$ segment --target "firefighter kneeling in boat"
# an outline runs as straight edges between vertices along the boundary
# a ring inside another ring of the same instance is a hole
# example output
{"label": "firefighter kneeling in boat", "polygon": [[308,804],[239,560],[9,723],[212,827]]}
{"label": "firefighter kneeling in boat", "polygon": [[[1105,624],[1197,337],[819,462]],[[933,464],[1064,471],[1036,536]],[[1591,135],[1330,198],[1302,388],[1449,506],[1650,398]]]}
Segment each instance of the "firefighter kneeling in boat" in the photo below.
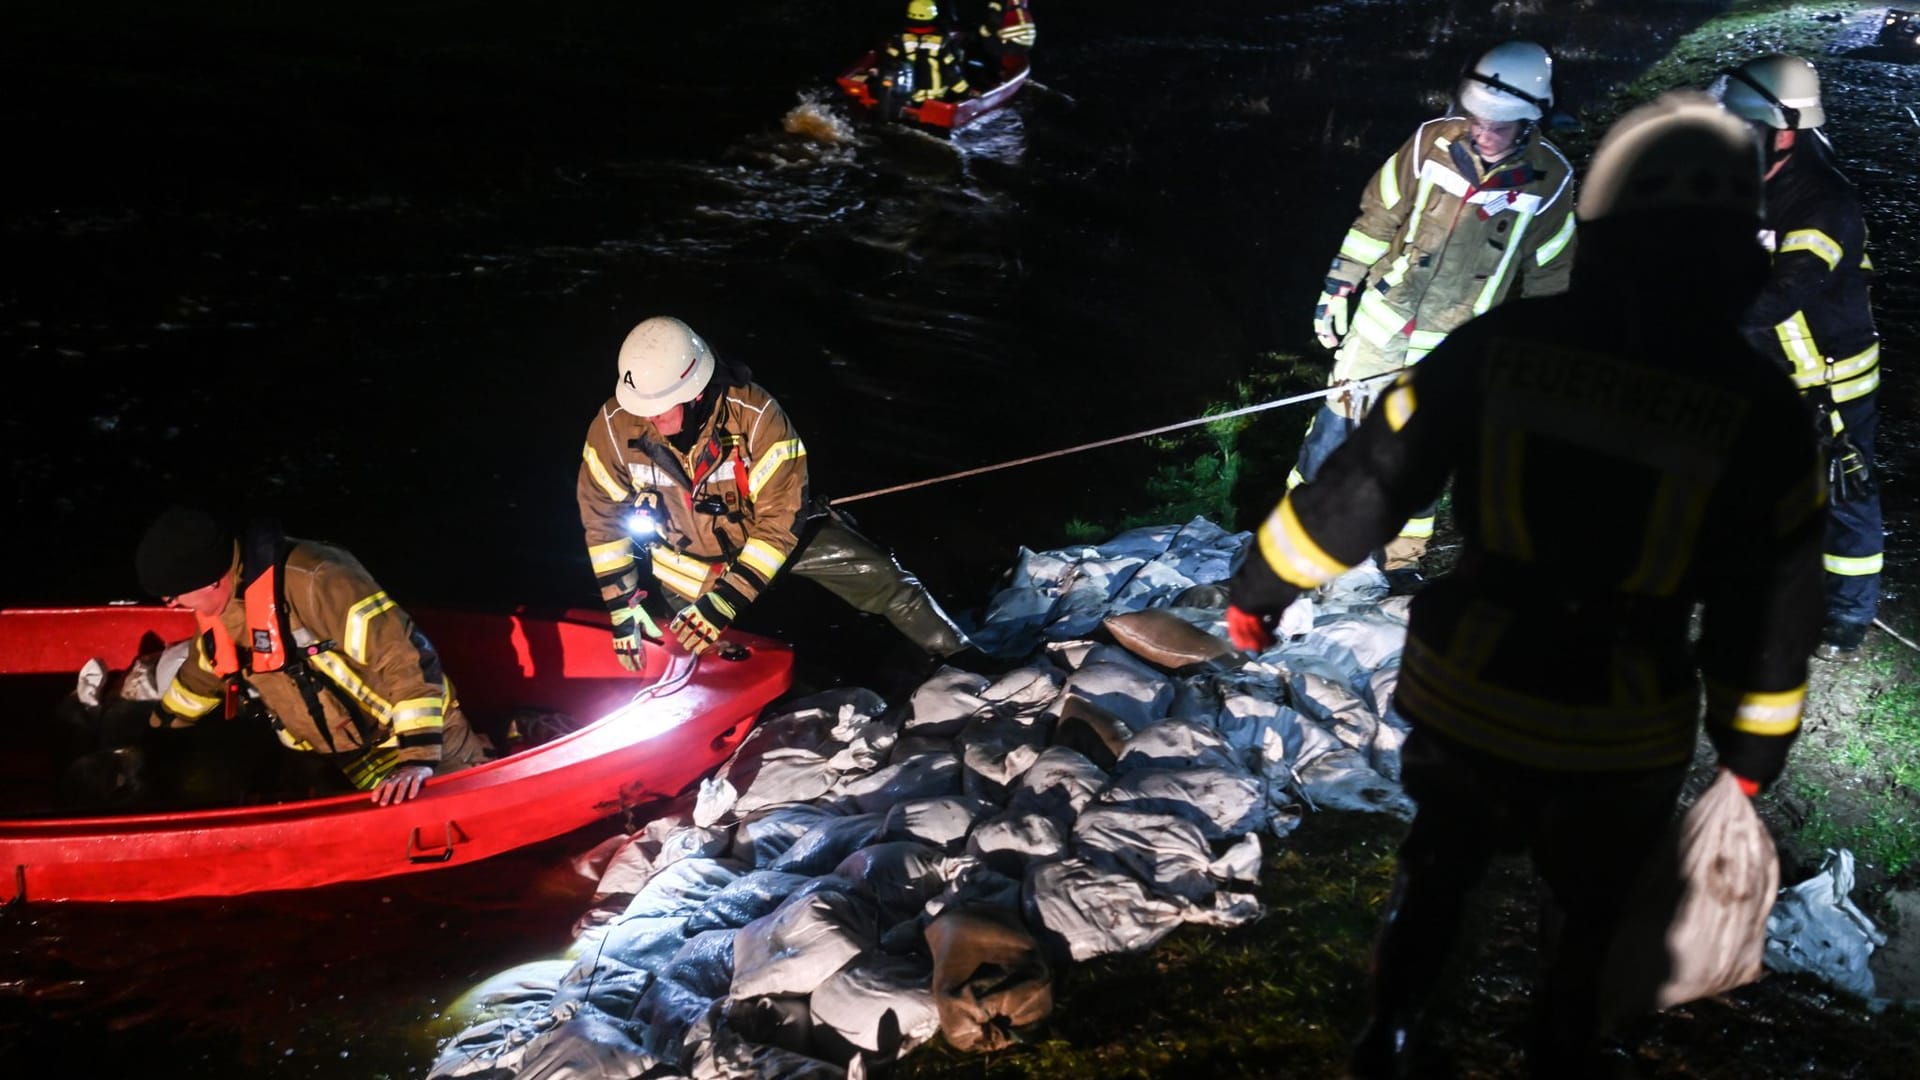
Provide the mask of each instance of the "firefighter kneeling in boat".
{"label": "firefighter kneeling in boat", "polygon": [[[1457,329],[1417,367],[1400,375],[1316,477],[1280,500],[1229,587],[1228,631],[1241,648],[1266,649],[1275,618],[1297,597],[1359,562],[1452,479],[1464,545],[1456,569],[1414,597],[1394,709],[1410,723],[1400,776],[1418,811],[1399,851],[1395,891],[1374,954],[1373,1021],[1356,1048],[1354,1075],[1402,1075],[1420,1014],[1458,931],[1464,900],[1497,851],[1528,850],[1564,922],[1551,949],[1530,1061],[1532,1076],[1587,1076],[1602,1030],[1598,989],[1602,959],[1632,883],[1670,817],[1696,746],[1704,675],[1707,729],[1719,761],[1750,795],[1779,776],[1798,727],[1821,608],[1825,489],[1808,410],[1788,377],[1743,340],[1738,319],[1768,274],[1757,230],[1761,209],[1759,147],[1749,131],[1703,94],[1669,97],[1624,116],[1598,147],[1579,209],[1582,240],[1567,294],[1511,301]],[[1650,276],[1646,267],[1682,250],[1713,272]]]}
{"label": "firefighter kneeling in boat", "polygon": [[918,580],[810,492],[805,446],[780,406],[743,365],[721,360],[687,324],[672,317],[654,317],[634,327],[619,350],[616,391],[590,422],[575,490],[589,558],[615,630],[614,649],[625,666],[644,668],[642,637],[663,638],[645,605],[636,546],[673,615],[669,629],[679,643],[693,653],[705,652],[782,571],[812,579],[860,611],[881,615],[930,657],[947,658],[966,650],[969,643]]}
{"label": "firefighter kneeling in boat", "polygon": [[905,106],[966,98],[970,93],[958,36],[940,22],[939,8],[934,0],[910,0],[906,12],[908,23],[903,31],[888,41],[868,84],[882,114],[894,120]]}
{"label": "firefighter kneeling in boat", "polygon": [[357,790],[370,791],[375,804],[397,804],[419,795],[428,779],[485,761],[487,745],[467,724],[431,643],[353,555],[336,546],[285,537],[269,525],[252,525],[239,538],[207,512],[179,506],[168,508],[149,527],[135,553],[140,586],[170,606],[192,611],[200,627],[189,657],[164,693],[151,721],[155,728],[187,727],[210,717],[236,718],[248,711],[254,694],[282,744],[296,751],[325,754]]}

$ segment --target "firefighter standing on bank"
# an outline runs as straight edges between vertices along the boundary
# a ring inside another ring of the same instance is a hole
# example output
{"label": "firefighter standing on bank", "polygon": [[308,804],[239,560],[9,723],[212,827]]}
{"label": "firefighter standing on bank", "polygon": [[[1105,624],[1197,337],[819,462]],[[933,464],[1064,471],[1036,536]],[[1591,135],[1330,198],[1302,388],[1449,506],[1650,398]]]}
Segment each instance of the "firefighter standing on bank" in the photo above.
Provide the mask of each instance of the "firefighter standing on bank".
{"label": "firefighter standing on bank", "polygon": [[779,405],[743,365],[720,360],[701,337],[678,318],[654,317],[634,327],[619,350],[616,391],[590,422],[575,490],[589,558],[615,630],[614,650],[629,669],[643,668],[641,636],[660,637],[645,606],[636,547],[668,607],[675,611],[669,629],[679,643],[693,653],[705,652],[782,571],[812,579],[859,610],[881,615],[930,657],[952,657],[969,643],[920,582],[837,513],[811,498],[805,445]]}
{"label": "firefighter standing on bank", "polygon": [[1718,93],[1723,106],[1757,128],[1767,155],[1764,242],[1773,253],[1773,270],[1747,318],[1749,339],[1784,366],[1812,404],[1828,463],[1831,511],[1825,556],[1827,578],[1825,624],[1815,655],[1831,661],[1857,661],[1865,635],[1877,614],[1885,537],[1880,500],[1872,464],[1878,420],[1879,344],[1868,297],[1872,270],[1861,206],[1854,187],[1836,166],[1834,150],[1821,129],[1825,121],[1816,69],[1802,57],[1774,54],[1754,59],[1724,74]]}
{"label": "firefighter standing on bank", "polygon": [[[1598,1046],[1597,973],[1628,887],[1671,815],[1696,742],[1704,675],[1707,728],[1720,762],[1750,795],[1779,775],[1798,728],[1820,603],[1825,490],[1808,409],[1788,378],[1743,340],[1738,318],[1766,279],[1767,259],[1756,238],[1760,209],[1759,151],[1749,130],[1703,94],[1674,95],[1624,116],[1598,147],[1580,206],[1582,243],[1567,294],[1512,302],[1458,329],[1416,369],[1400,375],[1316,478],[1288,492],[1264,524],[1229,589],[1228,631],[1242,649],[1269,647],[1275,618],[1291,601],[1360,561],[1451,480],[1464,547],[1456,569],[1415,596],[1394,707],[1410,724],[1401,778],[1418,811],[1398,854],[1396,889],[1374,953],[1373,1016],[1354,1053],[1359,1076],[1394,1075],[1415,1046],[1416,1020],[1454,940],[1464,898],[1498,850],[1527,849],[1565,921],[1544,986],[1530,1064],[1538,1076],[1579,1076]],[[1716,270],[1712,274],[1647,275],[1674,249]]]}
{"label": "firefighter standing on bank", "polygon": [[[1497,45],[1480,57],[1457,89],[1462,114],[1426,121],[1380,168],[1362,194],[1361,211],[1331,264],[1313,317],[1316,336],[1325,347],[1337,349],[1330,383],[1351,388],[1326,399],[1311,421],[1290,484],[1311,479],[1386,382],[1381,376],[1418,362],[1456,328],[1513,296],[1547,296],[1565,289],[1574,242],[1572,167],[1538,129],[1552,103],[1551,58],[1542,47],[1526,41]],[[1385,545],[1383,569],[1396,574],[1415,571],[1433,532],[1433,507],[1415,507],[1397,536]]]}
{"label": "firefighter standing on bank", "polygon": [[191,610],[200,625],[192,650],[154,712],[153,727],[179,728],[248,711],[252,690],[283,745],[295,750],[326,755],[352,785],[383,806],[417,797],[429,778],[480,764],[487,744],[471,730],[450,687],[436,651],[406,613],[351,554],[336,546],[285,537],[266,524],[252,526],[237,536],[205,511],[175,506],[155,518],[135,552],[140,587],[174,607]]}

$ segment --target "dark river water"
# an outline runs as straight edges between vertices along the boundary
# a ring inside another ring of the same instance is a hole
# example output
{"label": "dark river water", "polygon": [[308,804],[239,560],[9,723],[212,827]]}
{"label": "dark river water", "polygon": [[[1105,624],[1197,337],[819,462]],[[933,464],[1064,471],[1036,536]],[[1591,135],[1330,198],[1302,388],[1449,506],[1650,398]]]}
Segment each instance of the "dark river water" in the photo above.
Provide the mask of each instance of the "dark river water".
{"label": "dark river water", "polygon": [[[7,387],[0,419],[0,605],[134,599],[130,549],[148,518],[172,498],[279,515],[291,532],[346,544],[403,603],[469,606],[594,604],[571,493],[585,424],[611,389],[618,342],[644,316],[678,314],[776,393],[805,436],[817,487],[837,496],[1183,420],[1224,399],[1273,352],[1310,353],[1309,308],[1367,177],[1487,44],[1526,35],[1557,52],[1562,107],[1591,109],[1720,3],[1213,2],[1204,5],[1039,3],[1038,86],[956,143],[850,126],[830,96],[832,75],[898,19],[896,0],[743,0],[722,4],[433,2],[62,4],[15,1],[0,39],[0,110],[8,139],[0,329]],[[0,1061],[31,1053],[87,1075],[421,1076],[432,1059],[438,1009],[492,971],[557,953],[586,898],[564,863],[579,838],[495,864],[295,897],[12,913],[0,919]],[[1152,509],[1139,481],[1160,459],[1131,444],[857,504],[859,520],[959,612],[979,606],[1019,548],[1057,546],[1070,519],[1105,523]],[[1887,359],[1885,446],[1893,593],[1910,581],[1914,381],[1906,373],[1917,326],[1914,70],[1875,57],[1825,59],[1833,138],[1869,201]],[[793,582],[752,613],[749,624],[835,660],[847,678],[885,632]],[[1239,528],[1258,520],[1291,462],[1250,462]],[[1291,433],[1306,421],[1300,412],[1264,414],[1260,426]]]}

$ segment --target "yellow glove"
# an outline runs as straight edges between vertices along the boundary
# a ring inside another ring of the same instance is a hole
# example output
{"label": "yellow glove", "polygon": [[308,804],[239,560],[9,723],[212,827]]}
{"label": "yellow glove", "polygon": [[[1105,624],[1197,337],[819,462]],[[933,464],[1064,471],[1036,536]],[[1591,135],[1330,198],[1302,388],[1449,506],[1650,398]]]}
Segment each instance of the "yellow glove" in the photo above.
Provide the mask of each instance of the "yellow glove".
{"label": "yellow glove", "polygon": [[1324,290],[1314,311],[1314,331],[1321,344],[1328,349],[1336,348],[1348,330],[1350,298],[1355,291],[1354,284],[1329,277],[1325,280]]}
{"label": "yellow glove", "polygon": [[687,651],[696,655],[702,653],[715,644],[732,619],[734,613],[729,605],[710,591],[676,615],[669,626],[675,637]]}
{"label": "yellow glove", "polygon": [[613,646],[617,659],[627,671],[640,671],[645,666],[642,636],[649,640],[663,640],[663,636],[641,604],[646,595],[644,591],[638,591],[623,599],[612,601],[608,607],[613,631]]}

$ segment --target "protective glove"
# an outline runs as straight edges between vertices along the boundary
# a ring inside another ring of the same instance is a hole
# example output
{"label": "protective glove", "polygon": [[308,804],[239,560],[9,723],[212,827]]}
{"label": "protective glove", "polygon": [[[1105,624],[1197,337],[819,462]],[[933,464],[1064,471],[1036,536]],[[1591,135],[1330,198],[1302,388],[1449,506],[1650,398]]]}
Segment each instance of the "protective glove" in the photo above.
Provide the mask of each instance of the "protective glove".
{"label": "protective glove", "polygon": [[715,644],[732,619],[732,613],[726,609],[726,605],[709,591],[677,614],[668,626],[682,647],[697,656]]}
{"label": "protective glove", "polygon": [[420,764],[399,766],[381,780],[372,791],[371,800],[378,805],[397,805],[416,797],[421,793],[427,780],[432,777],[434,771],[431,766]]}
{"label": "protective glove", "polygon": [[645,667],[643,639],[661,642],[665,638],[642,605],[646,595],[643,589],[609,603],[609,612],[613,630],[613,647],[617,658],[625,670],[638,671]]}
{"label": "protective glove", "polygon": [[1870,461],[1846,431],[1833,434],[1827,446],[1829,488],[1837,502],[1859,502],[1877,494],[1877,481]]}
{"label": "protective glove", "polygon": [[1256,653],[1263,652],[1275,643],[1273,628],[1278,618],[1273,615],[1252,613],[1230,604],[1226,611],[1226,624],[1230,640],[1238,649]]}
{"label": "protective glove", "polygon": [[1337,347],[1348,330],[1350,298],[1355,291],[1355,284],[1328,276],[1324,281],[1323,292],[1314,310],[1314,331],[1320,343],[1329,350]]}

